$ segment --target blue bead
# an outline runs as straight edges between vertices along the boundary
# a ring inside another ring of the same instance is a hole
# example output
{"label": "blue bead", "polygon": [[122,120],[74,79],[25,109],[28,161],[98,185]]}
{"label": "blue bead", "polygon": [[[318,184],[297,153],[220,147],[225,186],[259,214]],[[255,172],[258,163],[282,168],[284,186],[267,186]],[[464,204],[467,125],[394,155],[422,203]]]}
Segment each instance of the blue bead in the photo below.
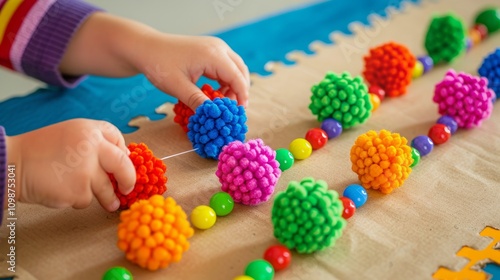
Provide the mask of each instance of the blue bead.
{"label": "blue bead", "polygon": [[321,129],[323,129],[327,134],[329,139],[331,139],[339,136],[342,132],[342,127],[341,123],[336,120],[332,118],[328,118],[323,121],[321,125]]}
{"label": "blue bead", "polygon": [[368,196],[366,190],[361,185],[357,184],[352,184],[348,186],[347,186],[343,193],[343,196],[348,198],[352,200],[357,208],[361,207],[362,206],[366,203]]}
{"label": "blue bead", "polygon": [[470,37],[467,37],[466,40],[466,52],[469,52],[472,47],[472,41]]}
{"label": "blue bead", "polygon": [[457,131],[458,127],[458,125],[457,123],[452,117],[448,116],[441,116],[437,121],[438,124],[442,124],[446,126],[450,129],[451,134],[453,134]]}
{"label": "blue bead", "polygon": [[430,153],[433,149],[434,144],[431,139],[427,136],[423,135],[419,136],[418,136],[412,140],[411,145],[411,146],[419,151],[421,156],[424,156]]}
{"label": "blue bead", "polygon": [[432,69],[434,65],[433,61],[431,57],[427,55],[422,55],[424,56],[420,56],[416,59],[422,63],[424,69],[424,73],[426,73]]}

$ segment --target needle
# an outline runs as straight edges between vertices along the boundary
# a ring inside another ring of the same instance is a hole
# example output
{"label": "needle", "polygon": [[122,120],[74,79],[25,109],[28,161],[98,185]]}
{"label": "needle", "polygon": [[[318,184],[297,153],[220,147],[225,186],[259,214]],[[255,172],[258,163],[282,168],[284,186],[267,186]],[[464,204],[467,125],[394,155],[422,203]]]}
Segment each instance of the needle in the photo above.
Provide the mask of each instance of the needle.
{"label": "needle", "polygon": [[172,155],[171,155],[161,158],[162,161],[166,159],[170,158],[184,154],[195,151],[199,148],[195,148],[197,149],[193,149],[186,151],[182,152]]}

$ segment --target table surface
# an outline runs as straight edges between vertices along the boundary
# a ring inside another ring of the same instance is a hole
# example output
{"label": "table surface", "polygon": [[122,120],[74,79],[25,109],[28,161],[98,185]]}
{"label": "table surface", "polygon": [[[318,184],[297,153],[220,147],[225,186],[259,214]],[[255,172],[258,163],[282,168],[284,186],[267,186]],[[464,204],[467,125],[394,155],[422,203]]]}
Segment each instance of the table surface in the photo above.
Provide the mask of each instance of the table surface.
{"label": "table surface", "polygon": [[[477,128],[457,132],[448,143],[437,147],[416,166],[404,185],[388,196],[369,190],[369,200],[349,221],[343,234],[334,247],[309,255],[293,254],[292,264],[287,270],[277,273],[275,279],[430,279],[440,266],[458,270],[467,262],[454,254],[465,245],[480,249],[492,241],[478,234],[487,226],[500,228],[498,193],[500,177],[498,173],[500,144],[500,111],[495,108],[490,118]],[[197,230],[190,241],[191,247],[180,262],[160,271],[148,272],[126,261],[123,254],[116,246],[119,213],[105,213],[96,202],[84,210],[56,210],[30,205],[18,204],[17,215],[23,219],[18,224],[16,235],[17,270],[22,279],[99,279],[108,268],[119,265],[129,268],[137,279],[229,279],[242,274],[247,263],[261,257],[267,247],[278,243],[274,237],[270,217],[271,201],[255,207],[237,205],[231,215],[219,219],[214,227],[205,231]],[[351,25],[355,35],[331,34],[335,44],[312,43],[315,55],[305,55],[297,51],[288,56],[297,63],[290,67],[279,63],[268,65],[273,74],[266,77],[252,76],[251,99],[247,112],[249,129],[247,139],[262,138],[266,144],[275,149],[287,146],[293,139],[304,136],[307,130],[319,125],[308,109],[311,86],[321,80],[327,71],[361,73],[363,65],[362,58],[369,48],[390,41],[402,43],[417,55],[424,53],[422,41],[432,14],[452,11],[461,17],[468,27],[479,8],[498,2],[493,0],[466,1],[438,1],[425,1],[418,5],[408,4],[401,11],[393,12],[388,20],[372,17],[372,26]],[[475,74],[483,57],[500,45],[500,34],[496,34],[451,64],[437,67],[411,84],[405,96],[386,100],[367,122],[347,131],[305,160],[298,162],[281,176],[275,191],[283,191],[289,182],[308,177],[325,180],[331,189],[341,193],[346,185],[358,182],[357,176],[350,170],[349,151],[356,137],[370,130],[387,129],[400,134],[410,140],[421,134],[425,134],[438,117],[437,106],[432,101],[434,86],[449,68]],[[167,160],[168,192],[188,214],[196,205],[206,204],[220,186],[215,173],[217,163],[190,153]],[[127,142],[145,142],[158,157],[189,150],[191,145],[186,136],[173,120],[172,105],[167,104],[157,109],[170,117],[154,122],[139,118],[133,122],[141,129],[125,136]],[[0,275],[6,274],[5,255],[1,255]],[[2,226],[0,236],[4,239],[9,232]]]}

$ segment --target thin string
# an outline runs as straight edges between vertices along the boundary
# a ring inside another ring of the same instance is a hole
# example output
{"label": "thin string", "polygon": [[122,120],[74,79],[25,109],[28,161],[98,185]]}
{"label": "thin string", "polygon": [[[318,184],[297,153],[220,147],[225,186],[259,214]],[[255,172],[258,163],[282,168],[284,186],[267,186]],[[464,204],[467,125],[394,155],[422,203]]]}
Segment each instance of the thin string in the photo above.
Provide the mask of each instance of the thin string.
{"label": "thin string", "polygon": [[162,161],[166,159],[178,156],[184,154],[192,152],[197,150],[198,148],[194,149],[193,149],[186,151],[171,155],[161,158],[160,160],[162,160]]}

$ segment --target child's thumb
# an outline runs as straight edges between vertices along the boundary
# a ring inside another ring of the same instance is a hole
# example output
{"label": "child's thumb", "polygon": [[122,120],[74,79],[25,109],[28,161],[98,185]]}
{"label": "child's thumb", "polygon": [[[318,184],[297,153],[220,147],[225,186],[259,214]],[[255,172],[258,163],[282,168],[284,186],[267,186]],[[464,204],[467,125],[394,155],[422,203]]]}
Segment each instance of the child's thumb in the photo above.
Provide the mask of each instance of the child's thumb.
{"label": "child's thumb", "polygon": [[171,93],[178,98],[178,99],[184,103],[194,111],[195,111],[197,107],[207,100],[209,99],[198,87],[189,80],[186,79],[181,81],[177,88],[178,92]]}

